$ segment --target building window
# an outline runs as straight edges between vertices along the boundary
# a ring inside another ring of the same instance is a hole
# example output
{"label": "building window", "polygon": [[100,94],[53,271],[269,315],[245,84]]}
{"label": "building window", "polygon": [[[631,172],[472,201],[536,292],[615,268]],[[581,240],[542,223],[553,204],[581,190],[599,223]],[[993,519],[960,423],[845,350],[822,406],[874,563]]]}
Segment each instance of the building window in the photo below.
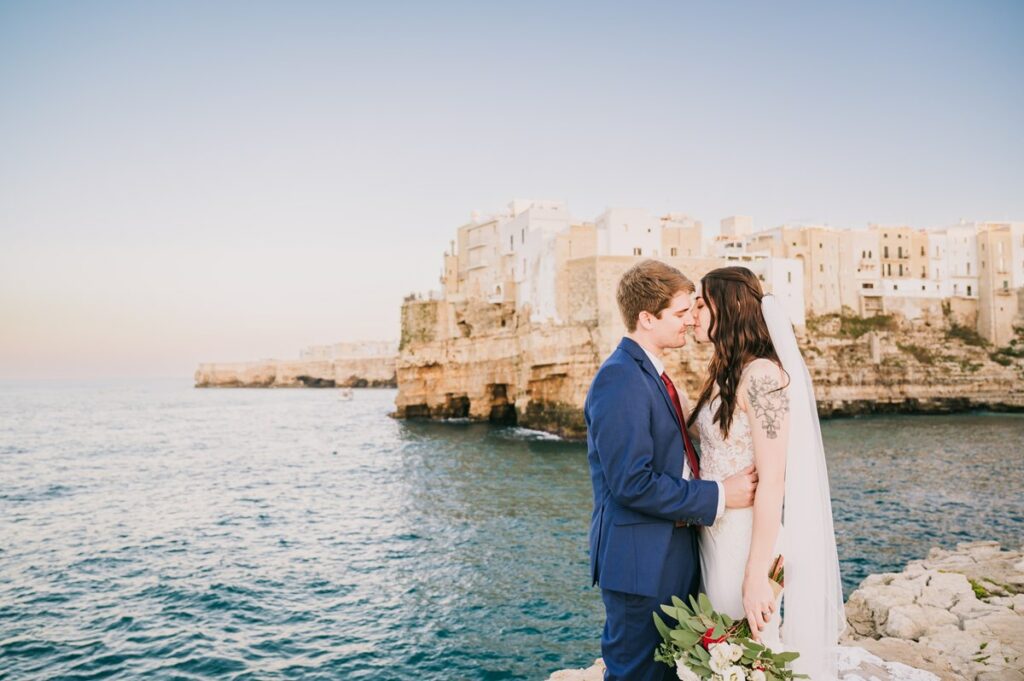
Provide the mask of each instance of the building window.
{"label": "building window", "polygon": [[972,294],[972,287],[971,285],[967,285],[967,296],[971,296]]}
{"label": "building window", "polygon": [[863,283],[862,286],[863,289],[872,289],[874,288],[874,284],[872,283]]}
{"label": "building window", "polygon": [[823,243],[819,242],[819,249],[822,249],[823,247]]}
{"label": "building window", "polygon": [[787,272],[787,283],[792,283],[792,272]]}
{"label": "building window", "polygon": [[924,286],[923,283],[921,286],[921,290],[924,291],[926,290],[925,284]]}
{"label": "building window", "polygon": [[1003,283],[1003,289],[1004,291],[1008,291],[1008,280],[1004,280]]}
{"label": "building window", "polygon": [[679,250],[675,247],[671,247],[673,248],[670,248],[670,255],[673,256],[677,256]]}
{"label": "building window", "polygon": [[823,264],[819,264],[819,272],[824,272],[824,268]]}
{"label": "building window", "polygon": [[903,257],[903,253],[902,246],[901,246],[899,247],[898,248],[898,258],[902,258]]}
{"label": "building window", "polygon": [[634,248],[633,251],[633,255],[636,256],[641,256],[642,254],[642,249],[640,248]]}
{"label": "building window", "polygon": [[901,263],[899,266],[899,276],[902,276],[903,274],[903,266]]}
{"label": "building window", "polygon": [[967,275],[970,276],[970,265],[969,261],[966,265],[966,267]]}
{"label": "building window", "polygon": [[922,272],[921,277],[923,278],[927,278],[926,267],[923,266],[922,268]]}
{"label": "building window", "polygon": [[926,251],[924,246],[922,246],[921,249],[921,256],[925,256],[926,255]]}
{"label": "building window", "polygon": [[513,250],[514,248],[514,236],[510,236],[510,250]]}
{"label": "building window", "polygon": [[884,247],[884,252],[883,257],[885,258],[889,258],[889,247],[887,246]]}
{"label": "building window", "polygon": [[521,231],[521,244],[525,243],[525,228],[522,228]]}

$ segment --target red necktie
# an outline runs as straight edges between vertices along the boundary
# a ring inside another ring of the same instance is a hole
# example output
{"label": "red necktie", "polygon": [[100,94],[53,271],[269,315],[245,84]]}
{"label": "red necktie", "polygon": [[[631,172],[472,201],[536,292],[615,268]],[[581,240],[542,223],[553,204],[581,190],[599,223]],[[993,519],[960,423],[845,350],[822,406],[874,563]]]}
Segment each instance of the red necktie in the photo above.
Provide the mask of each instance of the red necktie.
{"label": "red necktie", "polygon": [[698,460],[694,448],[687,431],[679,397],[675,387],[668,375],[663,372],[661,377],[672,400],[677,414],[684,443],[686,454],[692,474],[694,479],[700,479]]}

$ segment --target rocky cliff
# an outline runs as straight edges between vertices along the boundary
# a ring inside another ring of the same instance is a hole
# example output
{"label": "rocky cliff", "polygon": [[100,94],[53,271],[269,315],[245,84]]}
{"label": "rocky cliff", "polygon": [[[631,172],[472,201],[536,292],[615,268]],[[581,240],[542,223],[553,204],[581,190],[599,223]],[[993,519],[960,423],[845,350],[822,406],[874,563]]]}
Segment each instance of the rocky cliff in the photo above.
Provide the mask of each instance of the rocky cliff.
{"label": "rocky cliff", "polygon": [[[558,324],[531,324],[528,311],[517,311],[508,305],[436,300],[408,300],[403,307],[402,338],[396,370],[399,392],[396,403],[398,418],[464,418],[510,423],[578,439],[585,436],[582,407],[592,377],[623,335],[614,302],[595,295],[593,291],[614,290],[611,279],[596,269],[572,273],[579,290],[569,292],[575,306],[566,322]],[[910,321],[894,315],[863,318],[843,314],[812,318],[800,333],[802,350],[812,376],[822,416],[899,412],[914,413],[944,412],[974,409],[1024,410],[1024,333],[1005,348],[994,348],[950,315],[939,314]],[[667,355],[666,369],[694,400],[711,354],[710,345],[692,343]]]}
{"label": "rocky cliff", "polygon": [[270,360],[236,363],[202,363],[194,374],[195,387],[257,387],[261,388],[294,387],[395,387],[395,357],[322,360]]}

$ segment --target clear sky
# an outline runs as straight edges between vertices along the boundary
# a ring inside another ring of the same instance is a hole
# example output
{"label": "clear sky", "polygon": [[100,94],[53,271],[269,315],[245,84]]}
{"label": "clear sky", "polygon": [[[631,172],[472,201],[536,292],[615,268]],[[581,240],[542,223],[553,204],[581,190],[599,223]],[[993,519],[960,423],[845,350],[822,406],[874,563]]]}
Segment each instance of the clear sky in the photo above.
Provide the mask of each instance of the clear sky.
{"label": "clear sky", "polygon": [[442,251],[473,209],[496,211],[516,197],[563,199],[577,218],[593,218],[608,205],[687,212],[714,229],[727,214],[753,215],[758,230],[793,220],[859,228],[870,221],[938,227],[964,219],[1024,219],[1024,2],[629,2],[445,3],[411,2],[0,2],[0,377],[190,376],[198,362],[294,357],[301,346],[342,340],[397,339],[401,298],[438,286]]}

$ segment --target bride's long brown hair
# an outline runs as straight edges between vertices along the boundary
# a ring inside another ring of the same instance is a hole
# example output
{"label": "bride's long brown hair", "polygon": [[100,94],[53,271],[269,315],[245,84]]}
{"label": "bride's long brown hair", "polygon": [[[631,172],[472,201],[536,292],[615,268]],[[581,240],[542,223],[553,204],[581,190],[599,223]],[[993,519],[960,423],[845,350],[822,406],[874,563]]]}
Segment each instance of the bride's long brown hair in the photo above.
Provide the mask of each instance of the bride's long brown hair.
{"label": "bride's long brown hair", "polygon": [[728,436],[736,405],[738,386],[744,368],[754,359],[767,358],[782,367],[772,341],[761,308],[763,293],[759,279],[746,267],[731,266],[712,270],[701,279],[701,296],[710,313],[709,340],[713,343],[714,351],[708,374],[695,407],[688,418],[688,426],[692,426],[702,406],[710,401],[714,386],[718,386],[720,402],[712,421],[718,423],[724,438]]}

